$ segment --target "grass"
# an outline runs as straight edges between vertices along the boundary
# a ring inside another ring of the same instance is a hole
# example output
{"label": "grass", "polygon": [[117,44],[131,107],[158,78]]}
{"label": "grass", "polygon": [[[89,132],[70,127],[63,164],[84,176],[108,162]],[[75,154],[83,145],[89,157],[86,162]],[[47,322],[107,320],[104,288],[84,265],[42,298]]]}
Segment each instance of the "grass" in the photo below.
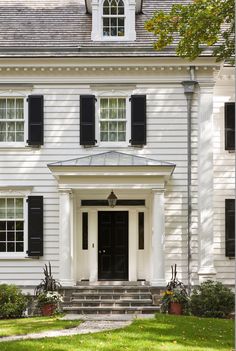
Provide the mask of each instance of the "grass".
{"label": "grass", "polygon": [[64,337],[40,339],[36,340],[27,340],[15,342],[1,343],[0,346],[1,351],[40,351],[38,350],[50,351],[146,351],[231,351],[233,347],[233,339],[234,321],[230,320],[210,319],[203,319],[194,317],[182,316],[157,315],[156,320],[136,320],[130,326],[123,329],[94,334],[81,335]]}
{"label": "grass", "polygon": [[59,317],[35,317],[33,318],[12,319],[6,320],[0,320],[0,337],[6,336],[17,335],[22,335],[32,333],[37,333],[42,331],[55,330],[71,328],[79,325],[81,323],[78,321],[70,321],[60,320]]}

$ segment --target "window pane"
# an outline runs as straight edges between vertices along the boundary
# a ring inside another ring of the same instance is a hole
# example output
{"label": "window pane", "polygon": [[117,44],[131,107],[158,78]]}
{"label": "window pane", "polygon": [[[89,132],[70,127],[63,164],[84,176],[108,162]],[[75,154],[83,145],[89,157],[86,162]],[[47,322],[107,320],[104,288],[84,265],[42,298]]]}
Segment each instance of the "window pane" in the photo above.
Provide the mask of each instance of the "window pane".
{"label": "window pane", "polygon": [[21,221],[16,221],[15,224],[16,230],[23,230],[23,222]]}
{"label": "window pane", "polygon": [[7,230],[9,231],[10,230],[14,230],[15,226],[15,222],[13,221],[7,221]]}
{"label": "window pane", "polygon": [[112,132],[110,133],[109,134],[109,141],[113,142],[116,141],[117,141],[117,133]]}
{"label": "window pane", "polygon": [[6,209],[4,208],[0,208],[0,219],[6,218]]}
{"label": "window pane", "polygon": [[19,109],[23,109],[23,99],[16,99],[16,108]]}
{"label": "window pane", "polygon": [[16,214],[15,218],[20,219],[18,218],[23,218],[23,209],[16,209]]}
{"label": "window pane", "polygon": [[6,239],[6,233],[4,232],[0,232],[0,241],[4,241],[5,243]]}
{"label": "window pane", "polygon": [[125,131],[126,125],[126,123],[124,122],[118,122],[118,131]]}
{"label": "window pane", "polygon": [[24,141],[24,133],[22,132],[16,132],[16,137],[15,141],[20,142]]}
{"label": "window pane", "polygon": [[111,26],[113,27],[117,27],[118,22],[117,24],[118,21],[117,18],[111,18]]}
{"label": "window pane", "polygon": [[118,32],[116,27],[112,27],[110,33],[111,36],[117,36],[117,34]]}
{"label": "window pane", "polygon": [[124,132],[120,132],[119,134],[118,132],[118,141],[120,141],[121,142],[126,140],[126,134]]}
{"label": "window pane", "polygon": [[8,231],[7,234],[7,241],[14,241],[15,239],[14,232],[12,231]]}
{"label": "window pane", "polygon": [[0,252],[6,252],[6,243],[4,243],[0,242]]}
{"label": "window pane", "polygon": [[5,109],[1,109],[0,107],[0,119],[5,119],[6,117],[6,110]]}
{"label": "window pane", "polygon": [[10,98],[8,99],[7,100],[7,109],[14,109],[15,107],[15,99],[11,98]]}
{"label": "window pane", "polygon": [[110,123],[109,124],[109,130],[112,131],[116,131],[117,129],[117,122],[112,122]]}
{"label": "window pane", "polygon": [[5,111],[6,107],[6,99],[0,99],[0,109],[4,109]]}
{"label": "window pane", "polygon": [[101,131],[103,132],[104,131],[108,131],[108,122],[101,122]]}
{"label": "window pane", "polygon": [[7,252],[14,252],[15,250],[15,244],[13,243],[7,243]]}
{"label": "window pane", "polygon": [[124,36],[124,27],[118,27],[118,36]]}
{"label": "window pane", "polygon": [[109,18],[104,18],[103,21],[103,26],[105,27],[109,27]]}
{"label": "window pane", "polygon": [[102,99],[101,98],[100,103],[101,108],[108,108],[108,99]]}
{"label": "window pane", "polygon": [[15,201],[16,207],[19,208],[23,208],[23,199],[20,198],[16,198]]}
{"label": "window pane", "polygon": [[5,231],[6,229],[6,222],[4,221],[0,221],[0,231]]}
{"label": "window pane", "polygon": [[16,241],[23,241],[23,232],[16,232]]}
{"label": "window pane", "polygon": [[7,118],[10,119],[14,119],[15,117],[15,109],[7,109]]}
{"label": "window pane", "polygon": [[101,132],[101,140],[102,142],[105,141],[103,142],[108,141],[108,133],[106,132]]}
{"label": "window pane", "polygon": [[103,109],[102,108],[101,112],[100,116],[101,114],[101,119],[108,119],[109,115],[109,110],[107,109]]}
{"label": "window pane", "polygon": [[18,109],[17,111],[16,109],[16,118],[19,119],[23,119],[24,115],[23,117],[23,110],[22,109]]}
{"label": "window pane", "polygon": [[6,199],[4,198],[5,199],[1,198],[3,199],[0,198],[0,208],[5,208],[6,204]]}
{"label": "window pane", "polygon": [[19,243],[16,243],[16,252],[23,252],[24,250],[24,246],[23,242]]}

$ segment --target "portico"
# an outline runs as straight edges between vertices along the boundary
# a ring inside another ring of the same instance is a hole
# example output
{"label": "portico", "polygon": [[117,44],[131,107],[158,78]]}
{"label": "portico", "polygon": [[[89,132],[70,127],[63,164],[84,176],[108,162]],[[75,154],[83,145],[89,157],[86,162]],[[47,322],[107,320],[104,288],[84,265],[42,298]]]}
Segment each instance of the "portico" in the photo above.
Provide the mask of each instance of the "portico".
{"label": "portico", "polygon": [[[126,280],[131,281],[144,280],[149,281],[152,286],[165,286],[164,251],[165,222],[164,203],[165,184],[173,173],[175,165],[171,163],[158,161],[147,158],[112,151],[47,165],[58,181],[60,205],[60,281],[63,286],[72,286],[83,280],[95,282],[106,276],[113,280]],[[105,200],[112,189],[119,200],[114,208],[109,207]],[[140,247],[140,213],[142,213],[143,222],[143,243]],[[87,234],[87,244],[83,246],[84,235]],[[82,223],[87,217],[87,227]],[[127,270],[127,274],[122,276],[121,272]],[[100,274],[103,268],[103,275]]]}

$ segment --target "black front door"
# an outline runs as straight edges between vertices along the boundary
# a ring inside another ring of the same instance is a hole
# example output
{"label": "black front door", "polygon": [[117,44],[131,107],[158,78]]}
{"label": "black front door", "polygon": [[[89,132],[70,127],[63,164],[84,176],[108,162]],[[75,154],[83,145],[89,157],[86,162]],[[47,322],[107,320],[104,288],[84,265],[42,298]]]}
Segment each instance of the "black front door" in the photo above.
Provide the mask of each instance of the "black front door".
{"label": "black front door", "polygon": [[98,212],[98,279],[103,280],[128,280],[128,211],[104,211],[102,212]]}

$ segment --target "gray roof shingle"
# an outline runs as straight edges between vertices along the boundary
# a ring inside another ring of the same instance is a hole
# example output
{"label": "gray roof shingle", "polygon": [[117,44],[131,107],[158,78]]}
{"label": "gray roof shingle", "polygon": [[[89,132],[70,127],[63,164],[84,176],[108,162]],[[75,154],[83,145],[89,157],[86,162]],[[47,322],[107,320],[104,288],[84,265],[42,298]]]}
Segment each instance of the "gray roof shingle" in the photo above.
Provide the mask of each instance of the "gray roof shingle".
{"label": "gray roof shingle", "polygon": [[154,38],[152,34],[147,32],[144,28],[145,21],[150,18],[154,11],[161,9],[168,11],[171,7],[173,3],[187,3],[192,0],[143,0],[143,14],[136,14],[136,28],[137,38],[135,42],[92,42],[91,37],[92,19],[91,15],[86,13],[85,0],[0,0],[0,57],[9,56],[66,56],[133,56],[175,56],[174,47],[158,52],[153,49],[153,44]]}

